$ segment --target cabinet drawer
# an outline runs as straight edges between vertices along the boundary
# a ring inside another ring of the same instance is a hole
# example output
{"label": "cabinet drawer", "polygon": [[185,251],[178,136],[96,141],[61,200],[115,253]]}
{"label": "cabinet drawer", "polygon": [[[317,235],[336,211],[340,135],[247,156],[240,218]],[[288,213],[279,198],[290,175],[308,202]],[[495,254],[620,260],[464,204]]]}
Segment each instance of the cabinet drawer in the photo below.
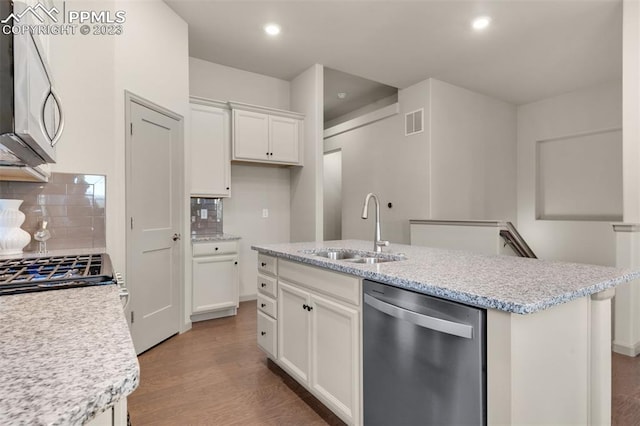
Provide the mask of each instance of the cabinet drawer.
{"label": "cabinet drawer", "polygon": [[197,242],[193,243],[193,256],[208,256],[220,254],[238,253],[237,242],[235,241],[217,241],[215,242]]}
{"label": "cabinet drawer", "polygon": [[257,280],[257,287],[259,291],[265,294],[274,298],[277,297],[277,279],[274,277],[269,277],[258,273]]}
{"label": "cabinet drawer", "polygon": [[277,318],[277,304],[276,300],[269,297],[258,292],[257,299],[257,306],[259,310],[272,317]]}
{"label": "cabinet drawer", "polygon": [[279,261],[279,278],[305,287],[350,303],[357,306],[360,305],[360,279],[350,275],[339,273],[316,267],[304,265],[300,263],[283,260]]}
{"label": "cabinet drawer", "polygon": [[277,357],[277,321],[261,312],[257,312],[257,336],[258,346],[275,360]]}
{"label": "cabinet drawer", "polygon": [[273,275],[275,276],[277,273],[277,259],[274,257],[262,254],[258,254],[258,270],[261,272]]}

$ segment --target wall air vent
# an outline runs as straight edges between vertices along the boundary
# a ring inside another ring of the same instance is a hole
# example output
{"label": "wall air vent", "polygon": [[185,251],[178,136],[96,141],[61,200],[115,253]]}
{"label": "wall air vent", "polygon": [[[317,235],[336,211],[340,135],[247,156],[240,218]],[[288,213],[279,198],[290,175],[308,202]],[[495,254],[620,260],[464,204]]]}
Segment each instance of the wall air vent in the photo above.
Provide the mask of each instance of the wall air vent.
{"label": "wall air vent", "polygon": [[424,122],[423,117],[424,109],[420,109],[415,111],[407,113],[405,116],[405,136],[407,136],[423,132],[424,130]]}

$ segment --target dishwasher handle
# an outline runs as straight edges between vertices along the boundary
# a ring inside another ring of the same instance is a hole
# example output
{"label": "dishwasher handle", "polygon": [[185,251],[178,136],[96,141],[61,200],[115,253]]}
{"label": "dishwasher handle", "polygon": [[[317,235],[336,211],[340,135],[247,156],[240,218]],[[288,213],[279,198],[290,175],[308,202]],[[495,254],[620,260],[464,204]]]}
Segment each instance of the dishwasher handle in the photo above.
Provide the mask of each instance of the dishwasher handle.
{"label": "dishwasher handle", "polygon": [[469,339],[473,338],[473,327],[469,325],[459,323],[441,319],[417,313],[382,301],[368,294],[364,294],[364,302],[368,305],[382,312],[399,319],[421,327],[448,334]]}

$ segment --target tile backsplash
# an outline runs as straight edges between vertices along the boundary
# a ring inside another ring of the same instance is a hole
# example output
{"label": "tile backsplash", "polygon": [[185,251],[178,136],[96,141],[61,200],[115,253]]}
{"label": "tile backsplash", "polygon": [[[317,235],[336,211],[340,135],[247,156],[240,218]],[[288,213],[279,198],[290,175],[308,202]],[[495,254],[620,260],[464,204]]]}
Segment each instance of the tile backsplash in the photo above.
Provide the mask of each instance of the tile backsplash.
{"label": "tile backsplash", "polygon": [[32,239],[28,246],[24,248],[24,252],[33,252],[38,250],[38,241],[33,240],[33,235],[40,226],[41,220],[47,220],[51,237],[47,242],[47,250],[86,248],[104,248],[106,244],[106,223],[105,219],[106,189],[106,176],[59,173],[53,173],[48,183],[0,181],[0,198],[24,200],[19,209],[27,216],[21,228],[31,235]]}
{"label": "tile backsplash", "polygon": [[192,236],[199,236],[218,235],[223,233],[223,228],[222,199],[218,198],[194,198],[191,198],[191,232]]}

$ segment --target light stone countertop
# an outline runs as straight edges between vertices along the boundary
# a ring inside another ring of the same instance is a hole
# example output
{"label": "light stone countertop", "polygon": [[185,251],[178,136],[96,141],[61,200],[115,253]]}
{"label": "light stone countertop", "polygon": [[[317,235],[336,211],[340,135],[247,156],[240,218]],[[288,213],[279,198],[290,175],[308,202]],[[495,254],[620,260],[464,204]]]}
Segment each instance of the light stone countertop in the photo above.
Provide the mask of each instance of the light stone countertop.
{"label": "light stone countertop", "polygon": [[117,285],[106,285],[5,296],[0,297],[0,425],[22,424],[45,425],[80,425],[111,406],[134,391],[139,382],[139,366],[119,297]]}
{"label": "light stone countertop", "polygon": [[395,254],[405,253],[407,260],[375,264],[357,264],[342,260],[333,260],[307,253],[315,249],[350,249],[373,251],[372,241],[343,240],[335,241],[263,245],[251,246],[258,252],[325,268],[415,291],[483,308],[493,309],[522,314],[537,312],[568,301],[594,294],[640,277],[640,272],[593,265],[549,261],[509,256],[492,256],[457,250],[449,250],[397,244],[393,244],[383,249],[383,253]]}
{"label": "light stone countertop", "polygon": [[192,243],[204,242],[217,241],[225,241],[238,240],[242,238],[231,234],[219,234],[217,235],[196,236],[192,236],[191,239]]}

